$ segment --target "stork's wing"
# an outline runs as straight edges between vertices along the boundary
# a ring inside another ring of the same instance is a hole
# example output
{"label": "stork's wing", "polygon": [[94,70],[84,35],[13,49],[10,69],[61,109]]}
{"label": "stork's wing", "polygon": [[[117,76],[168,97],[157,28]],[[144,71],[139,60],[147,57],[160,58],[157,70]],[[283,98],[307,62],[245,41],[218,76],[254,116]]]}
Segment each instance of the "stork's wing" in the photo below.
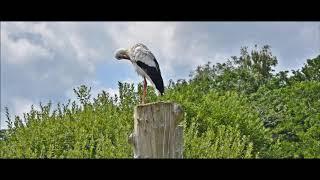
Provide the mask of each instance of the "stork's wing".
{"label": "stork's wing", "polygon": [[156,67],[160,72],[159,66],[154,56],[150,50],[145,46],[142,44],[136,44],[132,49],[132,59],[137,62],[138,61],[140,61],[145,64],[151,67]]}
{"label": "stork's wing", "polygon": [[163,79],[162,78],[161,73],[158,62],[150,50],[148,50],[148,48],[142,44],[138,44],[132,48],[132,60],[134,60],[139,67],[148,75],[153,82],[153,83],[160,92],[162,94],[164,91]]}

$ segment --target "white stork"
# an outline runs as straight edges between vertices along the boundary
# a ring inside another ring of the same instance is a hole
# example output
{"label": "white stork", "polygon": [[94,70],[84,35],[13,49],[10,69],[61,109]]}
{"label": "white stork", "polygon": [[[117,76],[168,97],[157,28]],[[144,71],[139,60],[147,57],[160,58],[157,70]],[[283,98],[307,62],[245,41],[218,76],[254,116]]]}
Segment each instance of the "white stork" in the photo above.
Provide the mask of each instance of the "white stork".
{"label": "white stork", "polygon": [[126,60],[130,60],[130,61],[134,66],[137,73],[144,78],[144,83],[142,101],[143,105],[145,102],[145,100],[147,84],[146,77],[152,85],[156,87],[156,88],[160,93],[162,96],[164,92],[164,86],[159,65],[155,57],[152,53],[145,45],[141,43],[138,43],[127,49],[122,48],[118,49],[115,53],[115,58],[119,60],[125,59]]}

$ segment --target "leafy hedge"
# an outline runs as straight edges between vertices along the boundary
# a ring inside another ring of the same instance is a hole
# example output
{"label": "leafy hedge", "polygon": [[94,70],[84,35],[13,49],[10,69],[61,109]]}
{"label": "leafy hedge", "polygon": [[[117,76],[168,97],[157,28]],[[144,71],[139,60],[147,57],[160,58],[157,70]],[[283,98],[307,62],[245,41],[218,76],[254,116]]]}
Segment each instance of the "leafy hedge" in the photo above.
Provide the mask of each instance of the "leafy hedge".
{"label": "leafy hedge", "polygon": [[[164,96],[160,97],[156,95],[154,88],[148,86],[147,101],[173,101],[181,104],[185,112],[184,127],[184,158],[320,158],[320,87],[319,74],[320,56],[307,61],[302,70],[292,71],[293,75],[289,76],[287,71],[273,72],[278,60],[272,54],[269,46],[265,46],[260,50],[254,49],[249,53],[247,48],[241,48],[241,56],[232,58],[225,63],[212,65],[209,63],[198,67],[190,76],[189,80],[170,81]],[[44,105],[40,103],[40,111],[33,108],[22,117],[11,119],[7,110],[7,116],[9,129],[1,133],[0,144],[0,158],[133,158],[132,149],[128,142],[128,137],[133,129],[133,109],[139,103],[142,86],[138,83],[138,89],[134,90],[134,84],[123,83],[119,82],[119,96],[113,96],[103,91],[96,97],[91,97],[90,88],[83,85],[73,90],[79,99],[73,101],[69,100],[64,104],[58,104],[54,108],[51,102]]]}

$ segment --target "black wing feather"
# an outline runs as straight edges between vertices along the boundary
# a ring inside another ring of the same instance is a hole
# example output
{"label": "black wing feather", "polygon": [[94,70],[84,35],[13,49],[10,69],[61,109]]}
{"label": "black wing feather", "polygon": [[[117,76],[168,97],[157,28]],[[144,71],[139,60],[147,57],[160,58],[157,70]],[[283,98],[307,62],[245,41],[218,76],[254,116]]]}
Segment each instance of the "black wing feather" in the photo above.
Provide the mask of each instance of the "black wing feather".
{"label": "black wing feather", "polygon": [[138,60],[137,62],[136,60],[137,65],[146,72],[153,82],[161,94],[162,96],[164,92],[164,86],[163,81],[159,67],[159,66],[156,60],[155,61],[157,67],[148,66],[148,65]]}

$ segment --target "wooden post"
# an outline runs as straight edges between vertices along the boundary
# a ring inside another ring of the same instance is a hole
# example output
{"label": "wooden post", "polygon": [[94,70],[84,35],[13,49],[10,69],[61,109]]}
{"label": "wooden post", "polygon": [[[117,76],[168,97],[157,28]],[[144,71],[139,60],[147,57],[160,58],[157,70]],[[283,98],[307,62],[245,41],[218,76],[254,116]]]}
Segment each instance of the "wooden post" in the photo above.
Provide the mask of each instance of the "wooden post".
{"label": "wooden post", "polygon": [[183,126],[178,124],[183,120],[183,111],[180,105],[175,103],[167,102],[155,102],[157,103],[152,103],[141,105],[136,106],[134,112],[134,131],[129,137],[129,143],[133,145],[134,154],[134,158],[183,158]]}

